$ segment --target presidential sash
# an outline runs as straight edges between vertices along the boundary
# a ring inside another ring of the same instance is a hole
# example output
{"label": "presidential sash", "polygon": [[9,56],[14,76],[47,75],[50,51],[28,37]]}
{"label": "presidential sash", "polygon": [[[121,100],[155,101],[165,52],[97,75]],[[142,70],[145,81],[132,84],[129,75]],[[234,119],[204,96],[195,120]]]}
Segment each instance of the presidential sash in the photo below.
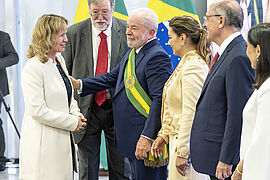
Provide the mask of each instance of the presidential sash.
{"label": "presidential sash", "polygon": [[[147,94],[141,86],[136,76],[135,69],[135,53],[133,48],[129,54],[129,58],[125,69],[124,76],[124,81],[126,93],[129,100],[138,111],[147,118],[148,117],[152,101],[151,100]],[[149,152],[147,153],[147,157],[144,161],[145,166],[154,167],[159,167],[168,164],[169,159],[168,156],[168,144],[164,146],[162,156],[158,158],[156,158]]]}

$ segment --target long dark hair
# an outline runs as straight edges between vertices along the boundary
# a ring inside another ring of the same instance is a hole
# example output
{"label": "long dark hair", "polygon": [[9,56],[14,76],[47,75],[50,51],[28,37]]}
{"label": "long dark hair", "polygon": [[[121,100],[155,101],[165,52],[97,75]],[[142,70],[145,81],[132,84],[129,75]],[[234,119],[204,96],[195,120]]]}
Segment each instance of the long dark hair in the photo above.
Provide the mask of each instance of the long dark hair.
{"label": "long dark hair", "polygon": [[257,60],[256,67],[256,77],[255,84],[252,86],[256,89],[259,89],[260,87],[269,76],[270,78],[270,40],[269,42],[270,36],[270,23],[261,23],[257,25],[252,27],[251,28],[248,33],[248,42],[255,47],[258,45],[260,46],[260,55]]}

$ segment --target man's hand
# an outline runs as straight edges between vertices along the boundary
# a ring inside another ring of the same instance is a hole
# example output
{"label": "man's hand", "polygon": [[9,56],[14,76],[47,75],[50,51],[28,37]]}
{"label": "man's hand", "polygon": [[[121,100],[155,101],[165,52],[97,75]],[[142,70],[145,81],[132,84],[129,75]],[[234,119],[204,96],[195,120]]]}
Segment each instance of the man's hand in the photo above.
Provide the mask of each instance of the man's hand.
{"label": "man's hand", "polygon": [[79,90],[81,86],[81,84],[80,80],[78,80],[74,78],[71,76],[69,76],[72,83],[73,87],[75,90]]}
{"label": "man's hand", "polygon": [[188,159],[179,157],[176,157],[176,163],[175,161],[176,165],[176,168],[181,175],[184,176],[185,176],[185,170],[190,166],[188,162]]}
{"label": "man's hand", "polygon": [[228,177],[232,174],[232,166],[234,165],[229,165],[224,163],[220,161],[219,162],[216,169],[216,177],[219,179],[223,180]]}
{"label": "man's hand", "polygon": [[150,150],[152,141],[142,136],[141,136],[137,143],[135,154],[135,155],[138,160],[144,160],[142,159],[147,158],[147,152],[151,151]]}
{"label": "man's hand", "polygon": [[165,140],[161,137],[157,137],[155,141],[154,141],[152,145],[151,150],[152,156],[153,154],[156,158],[161,156],[162,155],[162,151],[165,144],[166,144]]}
{"label": "man's hand", "polygon": [[75,128],[75,132],[77,132],[83,129],[86,125],[86,121],[87,121],[84,117],[83,115],[79,115],[78,118],[78,124],[76,130]]}

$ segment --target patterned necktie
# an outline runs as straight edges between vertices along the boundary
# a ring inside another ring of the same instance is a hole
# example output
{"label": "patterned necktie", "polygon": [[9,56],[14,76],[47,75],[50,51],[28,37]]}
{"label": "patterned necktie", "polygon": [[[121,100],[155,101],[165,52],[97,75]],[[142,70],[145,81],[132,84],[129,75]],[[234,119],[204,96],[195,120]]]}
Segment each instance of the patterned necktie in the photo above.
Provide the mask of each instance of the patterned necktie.
{"label": "patterned necktie", "polygon": [[209,71],[210,72],[217,60],[219,56],[218,52],[217,52],[211,61],[211,63]]}
{"label": "patterned necktie", "polygon": [[[97,62],[96,73],[95,71],[95,76],[102,74],[107,73],[108,61],[108,50],[107,41],[107,37],[102,31],[99,35],[101,40],[100,43],[98,50]],[[106,89],[95,94],[95,101],[100,107],[106,100]]]}

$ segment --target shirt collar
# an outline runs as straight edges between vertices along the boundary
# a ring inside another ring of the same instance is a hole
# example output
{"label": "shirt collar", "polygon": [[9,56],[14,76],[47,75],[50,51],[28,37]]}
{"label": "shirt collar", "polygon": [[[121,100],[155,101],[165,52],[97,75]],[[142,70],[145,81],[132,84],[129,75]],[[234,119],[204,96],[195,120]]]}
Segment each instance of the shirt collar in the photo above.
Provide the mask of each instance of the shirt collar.
{"label": "shirt collar", "polygon": [[220,57],[221,55],[224,51],[226,48],[230,43],[232,41],[238,36],[241,34],[240,32],[236,32],[232,34],[223,41],[218,51]]}
{"label": "shirt collar", "polygon": [[140,53],[139,52],[143,47],[145,45],[149,42],[155,39],[156,39],[156,37],[152,37],[154,38],[148,40],[144,45],[139,48],[135,50],[136,54]]}

